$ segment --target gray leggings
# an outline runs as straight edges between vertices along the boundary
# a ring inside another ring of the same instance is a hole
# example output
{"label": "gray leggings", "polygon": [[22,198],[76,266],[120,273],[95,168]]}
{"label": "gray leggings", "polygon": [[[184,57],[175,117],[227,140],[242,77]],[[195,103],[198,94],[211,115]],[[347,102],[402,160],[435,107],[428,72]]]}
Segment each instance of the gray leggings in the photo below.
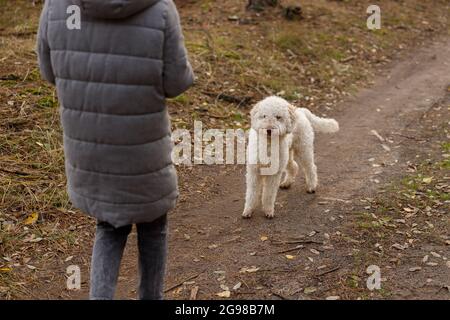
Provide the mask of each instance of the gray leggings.
{"label": "gray leggings", "polygon": [[[116,228],[105,222],[98,221],[93,251],[91,265],[90,296],[90,300],[113,300],[119,273],[120,264],[128,236],[132,228],[132,225]],[[139,260],[139,299],[144,300],[163,300],[163,292],[165,269],[167,254],[167,215],[164,216],[150,223],[141,223],[137,225]]]}

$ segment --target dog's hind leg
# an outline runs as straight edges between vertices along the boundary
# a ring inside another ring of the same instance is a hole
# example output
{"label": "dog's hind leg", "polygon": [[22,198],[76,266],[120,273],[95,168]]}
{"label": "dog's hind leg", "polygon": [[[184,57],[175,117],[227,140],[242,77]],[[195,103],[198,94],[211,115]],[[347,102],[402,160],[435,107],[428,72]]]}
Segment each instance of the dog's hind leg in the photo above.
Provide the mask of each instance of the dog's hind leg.
{"label": "dog's hind leg", "polygon": [[270,219],[274,217],[274,210],[275,202],[280,184],[281,180],[282,173],[281,172],[271,176],[264,176],[265,181],[263,190],[262,195],[262,209],[266,217]]}
{"label": "dog's hind leg", "polygon": [[289,159],[286,170],[284,173],[284,178],[280,185],[280,188],[285,189],[286,189],[290,188],[295,179],[295,178],[298,173],[298,165],[295,160],[294,157],[294,151],[291,149],[289,152]]}
{"label": "dog's hind leg", "polygon": [[306,187],[308,193],[315,193],[318,184],[317,169],[314,160],[314,153],[312,144],[302,144],[301,152],[297,152],[299,161],[305,175]]}
{"label": "dog's hind leg", "polygon": [[261,203],[261,199],[263,184],[262,178],[259,174],[259,169],[255,166],[248,166],[246,176],[246,194],[245,207],[242,216],[244,218],[250,218],[255,210],[259,205]]}

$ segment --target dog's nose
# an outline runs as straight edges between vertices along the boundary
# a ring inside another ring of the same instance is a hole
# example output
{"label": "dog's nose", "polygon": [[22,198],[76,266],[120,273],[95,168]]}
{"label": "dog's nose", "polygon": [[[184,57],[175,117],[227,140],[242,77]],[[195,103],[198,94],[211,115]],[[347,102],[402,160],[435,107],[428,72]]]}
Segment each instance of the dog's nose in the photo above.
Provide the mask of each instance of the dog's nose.
{"label": "dog's nose", "polygon": [[270,136],[272,132],[272,130],[271,129],[267,129],[267,135]]}

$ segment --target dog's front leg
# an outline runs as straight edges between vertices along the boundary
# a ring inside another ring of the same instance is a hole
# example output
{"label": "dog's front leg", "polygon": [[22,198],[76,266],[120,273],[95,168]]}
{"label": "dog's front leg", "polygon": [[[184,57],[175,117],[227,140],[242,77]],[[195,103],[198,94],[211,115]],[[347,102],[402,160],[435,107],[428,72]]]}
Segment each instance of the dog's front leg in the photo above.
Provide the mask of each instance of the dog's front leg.
{"label": "dog's front leg", "polygon": [[262,186],[262,180],[259,171],[258,167],[255,165],[247,165],[246,182],[246,196],[245,207],[242,215],[244,219],[245,218],[250,218],[255,209],[259,206],[261,200]]}
{"label": "dog's front leg", "polygon": [[289,154],[289,158],[286,170],[285,171],[285,175],[284,179],[281,183],[280,188],[285,189],[286,189],[290,188],[295,179],[296,176],[298,172],[298,165],[295,160],[294,157],[294,151],[290,149]]}
{"label": "dog's front leg", "polygon": [[275,202],[280,184],[282,175],[282,171],[273,175],[264,177],[265,180],[264,187],[262,194],[262,209],[266,217],[270,219],[274,217],[274,210]]}

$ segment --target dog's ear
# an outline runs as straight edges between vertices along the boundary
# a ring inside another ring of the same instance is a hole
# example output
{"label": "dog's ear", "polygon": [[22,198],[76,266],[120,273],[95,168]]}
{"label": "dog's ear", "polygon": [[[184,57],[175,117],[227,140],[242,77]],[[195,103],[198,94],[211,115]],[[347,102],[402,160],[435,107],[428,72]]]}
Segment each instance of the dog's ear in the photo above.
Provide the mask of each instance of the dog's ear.
{"label": "dog's ear", "polygon": [[287,129],[288,133],[292,132],[293,129],[295,125],[297,117],[296,114],[296,107],[290,104],[289,104],[288,108],[289,118],[289,123]]}
{"label": "dog's ear", "polygon": [[250,112],[251,121],[252,120],[253,120],[256,115],[257,111],[258,113],[259,104],[256,104],[252,109]]}

